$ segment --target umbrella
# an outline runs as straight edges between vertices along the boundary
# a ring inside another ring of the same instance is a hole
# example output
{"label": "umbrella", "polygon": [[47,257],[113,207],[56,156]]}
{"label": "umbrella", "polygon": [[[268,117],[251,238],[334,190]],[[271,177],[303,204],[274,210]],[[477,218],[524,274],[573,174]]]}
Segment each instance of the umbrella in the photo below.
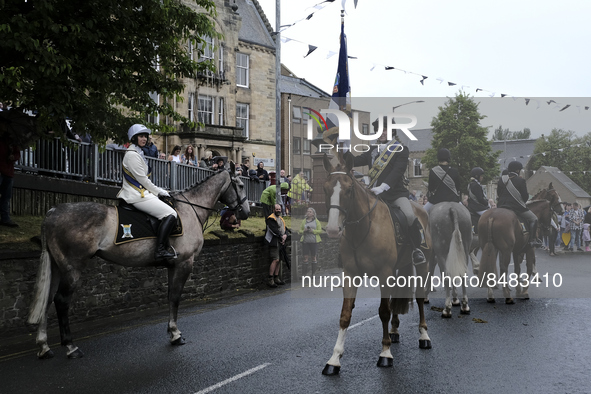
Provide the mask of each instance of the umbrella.
{"label": "umbrella", "polygon": [[288,253],[287,254],[287,249],[286,244],[282,244],[281,246],[280,244],[280,251],[279,249],[280,255],[280,259],[284,261],[285,262],[288,269],[291,270],[291,266],[290,257]]}

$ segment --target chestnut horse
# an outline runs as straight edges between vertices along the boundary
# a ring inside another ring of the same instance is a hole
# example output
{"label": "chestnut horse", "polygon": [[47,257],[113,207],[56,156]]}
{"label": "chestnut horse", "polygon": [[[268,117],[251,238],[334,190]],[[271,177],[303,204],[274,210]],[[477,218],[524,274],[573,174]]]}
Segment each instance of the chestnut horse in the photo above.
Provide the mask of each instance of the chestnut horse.
{"label": "chestnut horse", "polygon": [[[397,245],[394,225],[387,205],[361,183],[352,177],[353,157],[352,153],[346,153],[336,168],[332,166],[328,158],[324,156],[324,167],[329,175],[324,185],[328,215],[327,235],[332,238],[341,237],[339,253],[345,277],[375,276],[379,279],[381,298],[379,313],[383,329],[382,348],[377,365],[381,367],[393,367],[393,357],[390,350],[391,343],[399,340],[398,326],[399,322],[398,314],[406,314],[412,301],[412,288],[400,288],[387,285],[389,279],[403,276],[407,278],[414,274],[410,246],[400,249]],[[327,363],[322,373],[326,375],[338,375],[341,366],[340,359],[343,354],[346,334],[350,323],[358,288],[349,281],[344,281],[343,292],[343,303],[340,318],[340,328],[332,356]],[[428,335],[423,302],[424,288],[428,274],[428,263],[416,267],[417,273],[422,279],[422,283],[416,282],[416,300],[419,310],[419,347],[423,349],[431,349],[431,341]],[[430,251],[431,242],[426,211],[419,204],[413,203],[413,209],[423,227],[426,241]],[[388,330],[391,317],[392,329]]]}
{"label": "chestnut horse", "polygon": [[155,261],[153,256],[156,246],[156,239],[146,239],[115,245],[114,241],[118,228],[116,207],[90,202],[61,204],[49,210],[42,225],[42,251],[36,286],[36,294],[29,316],[29,324],[39,324],[36,341],[40,349],[37,355],[41,359],[54,357],[47,343],[47,312],[51,303],[55,303],[61,338],[61,345],[67,347],[67,358],[79,358],[84,355],[73,342],[70,332],[68,313],[71,300],[78,283],[82,266],[95,255],[109,262],[129,267],[144,267],[165,266],[168,270],[168,286],[169,316],[168,329],[171,344],[178,345],[185,343],[177,326],[177,314],[183,288],[192,270],[194,258],[200,253],[204,241],[203,225],[218,200],[235,210],[239,219],[247,219],[250,211],[242,181],[235,174],[235,164],[231,162],[231,171],[220,171],[187,190],[171,194],[174,199],[183,203],[176,206],[183,223],[184,235],[171,238],[170,242],[178,256],[175,260]]}
{"label": "chestnut horse", "polygon": [[[483,279],[483,283],[488,289],[487,302],[494,302],[493,288],[497,280],[501,279],[503,286],[503,293],[506,304],[513,304],[514,300],[511,296],[511,291],[507,285],[510,281],[508,269],[512,254],[513,256],[516,279],[511,282],[516,284],[517,295],[529,299],[528,290],[529,280],[535,271],[535,253],[534,248],[528,245],[529,237],[524,235],[517,215],[512,210],[501,208],[494,208],[486,211],[481,217],[478,224],[479,239],[482,252],[479,271],[479,277]],[[560,213],[562,212],[559,195],[550,183],[550,187],[535,196],[544,198],[528,201],[526,205],[538,218],[539,228],[549,228],[553,209]],[[527,277],[522,276],[520,266],[525,253]],[[500,252],[499,260],[500,276],[496,275],[496,259]],[[535,233],[528,236],[537,236]],[[525,281],[524,287],[520,284]]]}

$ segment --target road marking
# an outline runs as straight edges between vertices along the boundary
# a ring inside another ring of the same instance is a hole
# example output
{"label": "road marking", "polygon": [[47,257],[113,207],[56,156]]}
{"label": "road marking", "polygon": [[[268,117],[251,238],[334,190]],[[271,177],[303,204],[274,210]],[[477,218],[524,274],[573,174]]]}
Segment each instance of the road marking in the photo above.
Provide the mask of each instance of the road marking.
{"label": "road marking", "polygon": [[227,384],[249,375],[254,373],[272,364],[270,363],[265,363],[256,367],[230,378],[216,384],[200,391],[194,394],[203,394],[208,393],[217,389]]}
{"label": "road marking", "polygon": [[376,315],[372,317],[359,322],[349,327],[348,330],[350,330],[358,326],[362,325],[367,322],[377,318],[380,316],[378,315]]}

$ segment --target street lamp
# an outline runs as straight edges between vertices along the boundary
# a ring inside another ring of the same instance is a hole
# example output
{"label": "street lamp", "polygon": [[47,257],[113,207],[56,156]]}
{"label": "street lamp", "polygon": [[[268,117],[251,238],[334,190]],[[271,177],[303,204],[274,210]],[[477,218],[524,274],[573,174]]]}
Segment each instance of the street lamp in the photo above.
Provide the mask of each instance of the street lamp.
{"label": "street lamp", "polygon": [[409,102],[396,106],[395,105],[392,109],[393,113],[397,107],[398,108],[405,105],[416,103],[422,103],[425,101],[421,100],[417,100],[419,101],[413,101]]}

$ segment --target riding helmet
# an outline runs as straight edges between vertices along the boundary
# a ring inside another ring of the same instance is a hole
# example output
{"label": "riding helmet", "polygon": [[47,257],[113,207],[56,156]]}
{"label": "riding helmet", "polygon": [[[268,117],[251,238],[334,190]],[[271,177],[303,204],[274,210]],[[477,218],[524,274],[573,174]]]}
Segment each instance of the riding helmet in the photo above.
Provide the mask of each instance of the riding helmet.
{"label": "riding helmet", "polygon": [[484,175],[484,171],[482,168],[478,167],[475,167],[471,170],[470,175],[470,176],[477,179],[478,178],[483,175]]}
{"label": "riding helmet", "polygon": [[438,150],[437,157],[438,161],[441,162],[451,162],[451,155],[449,150],[445,148],[441,148]]}
{"label": "riding helmet", "polygon": [[131,142],[132,137],[139,134],[151,134],[151,130],[149,129],[145,126],[141,124],[135,124],[129,128],[128,131],[128,138]]}
{"label": "riding helmet", "polygon": [[509,172],[519,173],[523,167],[522,163],[518,161],[514,161],[510,162],[507,168]]}

